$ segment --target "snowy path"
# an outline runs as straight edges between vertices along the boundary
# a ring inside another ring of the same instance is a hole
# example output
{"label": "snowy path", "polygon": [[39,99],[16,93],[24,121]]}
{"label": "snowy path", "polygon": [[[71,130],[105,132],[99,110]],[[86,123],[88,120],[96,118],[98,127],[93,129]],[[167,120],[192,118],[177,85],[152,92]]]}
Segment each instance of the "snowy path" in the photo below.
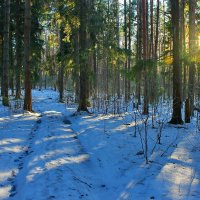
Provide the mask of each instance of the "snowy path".
{"label": "snowy path", "polygon": [[[42,112],[42,116],[38,123],[40,123],[35,131],[34,136],[29,147],[31,154],[27,155],[23,161],[23,168],[17,176],[15,182],[16,194],[13,199],[30,200],[34,197],[34,199],[63,199],[63,196],[67,197],[76,193],[76,195],[86,195],[81,190],[77,191],[79,187],[74,187],[74,182],[77,180],[73,180],[72,174],[75,166],[74,165],[82,163],[87,161],[88,156],[82,150],[80,145],[78,144],[76,136],[72,131],[69,126],[63,123],[63,117],[61,113],[54,111]],[[70,194],[67,188],[71,188],[72,192]]]}
{"label": "snowy path", "polygon": [[[94,199],[91,194],[87,197],[92,189],[92,185],[89,181],[91,172],[90,168],[91,168],[88,154],[84,150],[77,137],[70,127],[69,121],[64,115],[66,111],[64,104],[55,103],[55,97],[53,98],[43,95],[45,96],[34,99],[34,107],[35,111],[40,113],[40,115],[31,115],[31,114],[15,116],[16,120],[12,115],[7,118],[2,127],[4,134],[1,130],[1,134],[5,135],[6,139],[4,141],[1,137],[1,149],[5,156],[4,161],[4,165],[1,165],[2,169],[0,175],[1,186],[0,193],[0,199],[19,200],[49,200],[54,199],[59,200],[68,199]],[[23,143],[13,147],[13,152],[8,152],[8,155],[5,155],[7,149],[10,150],[8,145],[12,142],[17,143],[22,141],[18,138],[23,138]],[[8,135],[12,136],[12,138],[8,138]],[[2,171],[6,169],[6,173]],[[18,135],[22,135],[23,132],[23,137]]]}
{"label": "snowy path", "polygon": [[0,141],[0,162],[1,160],[0,167],[0,199],[6,199],[10,194],[14,188],[13,186],[13,182],[17,173],[18,173],[21,167],[21,165],[19,162],[25,155],[27,152],[27,142],[29,138],[28,138],[30,133],[34,128],[35,121],[36,121],[38,116],[36,114],[34,115],[25,114],[25,115],[21,114],[17,114],[13,115],[8,114],[7,116],[3,117],[1,117],[0,126],[0,132],[1,136]]}
{"label": "snowy path", "polygon": [[[51,98],[38,102],[35,106],[42,115],[41,119],[39,120],[37,129],[35,132],[35,137],[32,139],[30,147],[32,154],[28,156],[24,161],[24,167],[16,178],[16,184],[17,192],[13,199],[18,200],[30,200],[34,198],[38,200],[42,199],[46,200],[57,199],[55,200],[71,199],[94,199],[91,194],[88,196],[92,187],[87,176],[89,172],[90,175],[90,168],[88,159],[88,155],[83,149],[79,142],[76,134],[72,131],[64,114],[65,110],[64,104],[55,104],[55,99],[51,100]],[[21,183],[25,183],[22,186]]]}

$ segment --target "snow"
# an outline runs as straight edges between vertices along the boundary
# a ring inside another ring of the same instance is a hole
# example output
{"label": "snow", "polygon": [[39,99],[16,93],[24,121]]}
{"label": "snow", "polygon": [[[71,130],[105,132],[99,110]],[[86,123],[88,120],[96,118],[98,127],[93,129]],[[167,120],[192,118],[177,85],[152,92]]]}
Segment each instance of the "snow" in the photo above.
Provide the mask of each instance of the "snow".
{"label": "snow", "polygon": [[[30,113],[19,111],[15,112],[11,109],[0,106],[0,200],[62,200],[66,199],[75,200],[81,199],[90,200],[133,200],[137,199],[182,200],[195,200],[200,199],[200,167],[199,163],[200,157],[200,133],[196,126],[195,117],[191,124],[177,127],[171,126],[166,123],[167,119],[161,119],[161,115],[156,117],[164,122],[162,131],[161,144],[157,144],[157,138],[160,128],[160,124],[155,121],[155,127],[151,128],[151,117],[148,121],[148,149],[149,163],[145,164],[145,159],[143,153],[144,149],[144,124],[145,116],[137,115],[137,134],[134,138],[135,125],[134,118],[135,114],[130,112],[119,115],[88,114],[82,113],[76,115],[72,115],[75,111],[75,107],[67,107],[62,103],[58,103],[58,94],[54,91],[48,90],[38,91],[33,89],[33,108],[36,113]],[[162,108],[164,111],[159,113],[166,118],[171,115],[168,108]]]}

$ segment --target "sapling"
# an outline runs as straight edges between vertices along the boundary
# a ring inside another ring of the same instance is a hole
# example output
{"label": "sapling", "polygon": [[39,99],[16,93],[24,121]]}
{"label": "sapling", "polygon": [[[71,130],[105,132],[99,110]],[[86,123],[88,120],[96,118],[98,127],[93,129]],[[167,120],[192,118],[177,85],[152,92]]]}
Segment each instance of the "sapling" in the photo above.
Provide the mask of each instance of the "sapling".
{"label": "sapling", "polygon": [[147,165],[149,161],[148,160],[148,120],[149,116],[147,114],[144,120],[145,132],[145,157],[146,163]]}
{"label": "sapling", "polygon": [[157,138],[158,144],[161,144],[161,140],[164,123],[164,120],[159,120],[158,123],[158,131]]}
{"label": "sapling", "polygon": [[155,128],[154,122],[155,120],[154,121],[157,110],[158,107],[157,104],[153,103],[152,106],[152,116],[151,114],[152,122],[152,128]]}
{"label": "sapling", "polygon": [[154,151],[157,145],[157,144],[161,144],[161,139],[163,131],[164,125],[168,120],[166,119],[168,118],[163,118],[162,113],[163,113],[162,110],[163,110],[162,107],[159,113],[157,110],[157,122],[156,120],[157,125],[157,129],[156,142],[153,148],[152,149],[151,153],[152,155]]}
{"label": "sapling", "polygon": [[148,125],[149,115],[144,115],[141,113],[140,112],[141,121],[143,122],[144,128],[144,155],[146,163],[147,164],[149,163],[148,154]]}
{"label": "sapling", "polygon": [[134,128],[134,137],[138,136],[136,135],[137,133],[137,113],[138,112],[134,111],[134,123],[135,121]]}
{"label": "sapling", "polygon": [[105,113],[107,116],[108,112],[109,104],[109,100],[105,100],[104,103],[105,107],[104,107],[105,109]]}
{"label": "sapling", "polygon": [[113,114],[115,118],[116,112],[116,98],[114,96],[113,105]]}
{"label": "sapling", "polygon": [[198,111],[197,114],[196,121],[197,119],[196,124],[196,130],[199,131],[200,131],[200,115]]}
{"label": "sapling", "polygon": [[117,99],[117,113],[119,116],[120,112],[120,99]]}
{"label": "sapling", "polygon": [[[142,147],[142,151],[144,155],[144,145],[143,140],[141,127],[138,126],[138,131],[140,138],[141,145]],[[138,154],[138,153],[137,152],[137,154]]]}

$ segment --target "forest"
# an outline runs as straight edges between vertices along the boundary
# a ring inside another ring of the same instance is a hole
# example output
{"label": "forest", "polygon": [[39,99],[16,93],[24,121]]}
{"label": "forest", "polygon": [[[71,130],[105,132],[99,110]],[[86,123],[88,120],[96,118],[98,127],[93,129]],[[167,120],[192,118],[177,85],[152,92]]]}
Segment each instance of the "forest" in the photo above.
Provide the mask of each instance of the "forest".
{"label": "forest", "polygon": [[165,200],[196,200],[200,199],[200,37],[200,0],[12,0],[0,0],[0,153],[0,200],[111,200],[146,200],[150,199]]}

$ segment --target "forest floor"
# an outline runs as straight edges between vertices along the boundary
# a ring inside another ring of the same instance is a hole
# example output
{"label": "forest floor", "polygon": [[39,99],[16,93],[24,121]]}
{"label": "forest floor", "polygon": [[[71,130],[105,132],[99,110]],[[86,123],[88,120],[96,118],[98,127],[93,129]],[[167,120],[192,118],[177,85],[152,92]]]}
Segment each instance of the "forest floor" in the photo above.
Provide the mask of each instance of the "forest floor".
{"label": "forest floor", "polygon": [[[75,108],[66,108],[66,104],[58,103],[58,94],[50,90],[39,91],[33,90],[33,108],[35,113],[25,113],[0,106],[0,200],[76,200],[80,199],[87,200],[146,200],[150,199],[167,200],[195,200],[200,199],[200,133],[197,127],[195,118],[190,125],[176,126],[170,126],[163,120],[163,128],[158,122],[153,129],[148,120],[149,125],[147,130],[148,136],[148,157],[149,163],[145,164],[144,151],[144,120],[143,116],[137,117],[137,134],[134,138],[135,125],[132,113],[125,113],[118,116],[97,114],[87,114],[83,113],[76,115],[71,115],[75,112]],[[157,137],[160,129],[162,133],[161,144],[157,144]],[[165,115],[165,111],[161,114]]]}

